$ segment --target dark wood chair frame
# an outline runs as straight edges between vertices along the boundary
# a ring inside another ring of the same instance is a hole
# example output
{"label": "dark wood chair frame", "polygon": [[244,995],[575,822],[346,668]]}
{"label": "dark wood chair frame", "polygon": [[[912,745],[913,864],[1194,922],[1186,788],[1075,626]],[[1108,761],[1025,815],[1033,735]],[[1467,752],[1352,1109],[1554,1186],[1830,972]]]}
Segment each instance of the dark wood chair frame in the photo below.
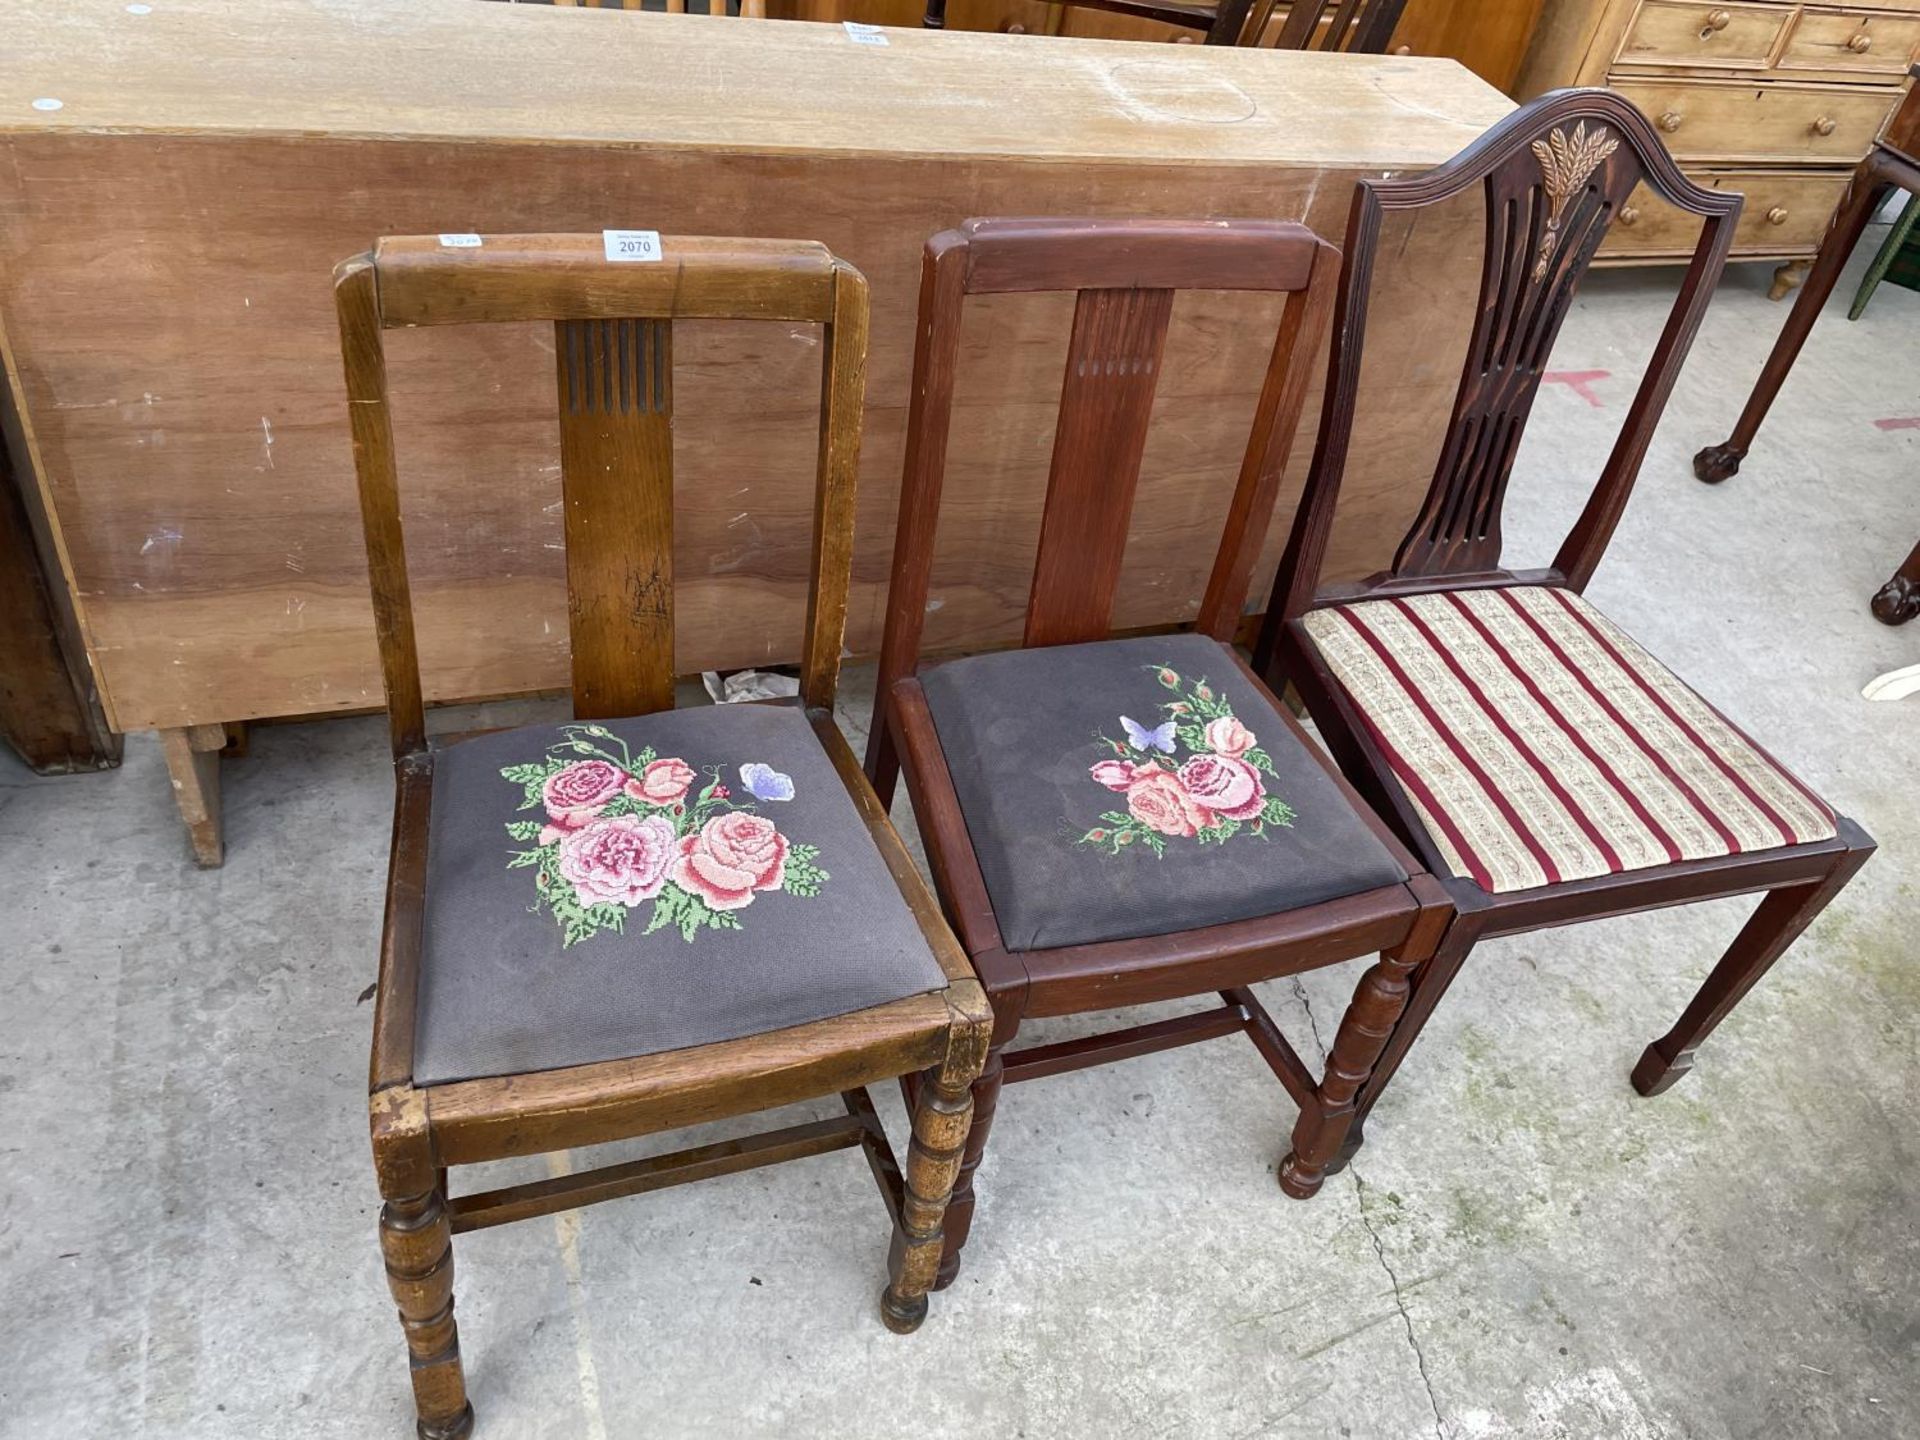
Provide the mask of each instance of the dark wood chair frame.
{"label": "dark wood chair frame", "polygon": [[[1408,0],[1293,0],[1273,49],[1341,51],[1352,53],[1384,53]],[[1077,8],[1104,10],[1204,32],[1203,44],[1259,46],[1277,0],[1217,0],[1216,4],[1182,3],[1178,0],[1060,0]],[[924,28],[945,29],[946,0],[927,0],[922,23]]]}
{"label": "dark wood chair frame", "polygon": [[[1760,904],[1673,1028],[1647,1048],[1631,1074],[1642,1095],[1662,1093],[1690,1068],[1696,1048],[1870,856],[1874,842],[1845,816],[1834,839],[1495,894],[1450,873],[1346,694],[1316,649],[1302,619],[1311,609],[1378,598],[1524,584],[1585,589],[1627,503],[1651,436],[1725,264],[1743,197],[1702,189],[1684,177],[1640,111],[1610,90],[1553,91],[1509,117],[1444,166],[1412,179],[1360,181],[1355,190],[1317,454],[1255,651],[1254,667],[1276,686],[1293,683],[1347,774],[1439,878],[1458,913],[1435,956],[1413,976],[1412,995],[1363,1091],[1336,1169],[1363,1143],[1365,1119],[1478,940],[1717,897],[1764,892]],[[1452,419],[1433,481],[1390,570],[1354,584],[1318,585],[1350,438],[1368,318],[1368,290],[1384,217],[1440,203],[1480,186],[1487,204],[1486,254],[1480,303]],[[1625,423],[1590,497],[1550,567],[1530,572],[1500,569],[1501,511],[1511,466],[1557,332],[1610,220],[1643,178],[1664,201],[1704,218],[1704,229]],[[1550,177],[1532,147],[1556,131],[1570,137],[1582,125],[1604,128],[1621,143],[1587,175]]]}
{"label": "dark wood chair frame", "polygon": [[[894,1223],[882,1317],[902,1333],[920,1324],[942,1245],[941,1222],[971,1117],[970,1088],[983,1065],[991,1020],[981,989],[832,718],[847,602],[868,317],[865,279],[817,243],[667,237],[662,263],[607,263],[600,236],[485,236],[481,248],[443,250],[432,237],[392,239],[338,267],[336,285],[353,439],[396,770],[397,796],[370,1074],[370,1110],[383,1256],[405,1334],[422,1437],[463,1436],[471,1427],[453,1314],[451,1237],[457,1233],[855,1145],[863,1148]],[[800,697],[804,709],[949,981],[945,989],[828,1020],[718,1044],[539,1073],[421,1086],[413,1081],[413,1045],[434,753],[428,744],[402,534],[382,335],[389,327],[541,320],[555,321],[574,715],[585,720],[649,713],[674,706],[672,547],[672,345],[675,320],[722,318],[819,324],[824,334],[820,445]],[[538,1182],[448,1198],[450,1167],[626,1139],[838,1094],[846,1115]],[[904,1177],[863,1086],[922,1072]]]}
{"label": "dark wood chair frame", "polygon": [[[995,1016],[991,1050],[974,1092],[975,1113],[951,1207],[940,1286],[954,1280],[975,1209],[975,1181],[1002,1086],[1235,1033],[1246,1033],[1302,1110],[1280,1181],[1294,1195],[1314,1194],[1352,1116],[1351,1104],[1406,997],[1408,974],[1425,959],[1450,917],[1437,884],[1366,807],[1282,706],[1278,712],[1408,874],[1409,881],[1266,917],[1157,936],[1020,952],[1005,948],[917,674],[947,447],[965,296],[1076,290],[1077,300],[1023,646],[1049,646],[1107,639],[1172,301],[1178,289],[1288,293],[1251,434],[1195,629],[1229,644],[1238,624],[1331,307],[1338,252],[1303,227],[1289,223],[978,219],[933,237],[925,250],[903,487],[866,772],[887,800],[903,767],[940,899],[986,989]],[[1365,974],[1317,1083],[1249,986],[1375,952],[1384,954]],[[1083,1039],[1009,1051],[1023,1021],[1204,995],[1217,992],[1221,1006]]]}
{"label": "dark wood chair frame", "polygon": [[[1774,348],[1729,440],[1698,452],[1693,463],[1698,479],[1717,484],[1735,475],[1833,289],[1868,226],[1895,188],[1920,200],[1920,66],[1912,68],[1916,81],[1871,152],[1857,168]],[[1897,626],[1920,614],[1920,546],[1918,542],[1898,569],[1871,599],[1871,612],[1884,623]]]}

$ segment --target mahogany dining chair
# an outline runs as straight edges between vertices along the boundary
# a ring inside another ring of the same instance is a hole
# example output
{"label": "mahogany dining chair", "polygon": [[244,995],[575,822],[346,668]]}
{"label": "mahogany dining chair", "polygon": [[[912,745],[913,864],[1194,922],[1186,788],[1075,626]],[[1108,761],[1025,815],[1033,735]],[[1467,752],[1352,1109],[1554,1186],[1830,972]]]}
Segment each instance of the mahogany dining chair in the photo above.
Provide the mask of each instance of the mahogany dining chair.
{"label": "mahogany dining chair", "polygon": [[[1364,1090],[1344,1154],[1361,1144],[1366,1116],[1479,939],[1716,897],[1762,893],[1758,907],[1677,1023],[1641,1055],[1631,1081],[1644,1096],[1663,1092],[1691,1067],[1696,1048],[1871,855],[1871,841],[1582,596],[1624,510],[1654,430],[1725,263],[1742,197],[1701,188],[1682,175],[1647,119],[1617,92],[1591,89],[1552,92],[1509,116],[1450,162],[1417,177],[1357,183],[1317,453],[1254,656],[1270,684],[1293,683],[1349,776],[1443,883],[1458,913],[1437,953],[1413,978],[1413,994]],[[1426,496],[1389,569],[1362,582],[1322,587],[1319,577],[1341,487],[1369,322],[1369,288],[1384,216],[1420,211],[1479,189],[1486,208],[1483,282],[1452,417]],[[1551,566],[1541,570],[1502,569],[1502,511],[1511,468],[1556,336],[1610,223],[1639,184],[1705,223],[1673,307],[1599,479]]]}
{"label": "mahogany dining chair", "polygon": [[[1300,225],[1276,222],[979,219],[933,237],[925,250],[903,484],[866,770],[886,800],[903,768],[940,899],[985,987],[995,1026],[950,1214],[939,1284],[953,1281],[973,1220],[978,1173],[1002,1086],[1238,1032],[1247,1034],[1301,1109],[1280,1182],[1293,1195],[1313,1194],[1344,1135],[1353,1101],[1406,997],[1408,972],[1424,961],[1449,917],[1438,888],[1227,644],[1237,628],[1331,305],[1339,253]],[[1051,466],[1021,648],[919,666],[966,296],[1076,292]],[[1247,447],[1193,633],[1110,639],[1113,609],[1172,307],[1182,289],[1286,296]],[[1251,985],[1383,951],[1363,978],[1318,1082],[1282,1036]],[[1080,1014],[1204,995],[1221,1004],[1091,1037],[1010,1050],[1026,1018]]]}
{"label": "mahogany dining chair", "polygon": [[[472,1427],[453,1313],[453,1234],[855,1145],[863,1148],[894,1222],[882,1316],[898,1332],[921,1323],[991,1020],[982,992],[832,719],[847,601],[868,323],[867,284],[858,272],[813,242],[665,237],[655,262],[612,262],[599,235],[486,236],[455,249],[432,237],[389,239],[338,267],[335,289],[397,789],[369,1080],[381,1249],[409,1351],[420,1435],[445,1440]],[[382,334],[394,327],[553,321],[574,720],[430,742],[425,729]],[[793,702],[674,708],[673,349],[679,320],[757,320],[819,328],[823,382],[800,694]],[[642,1136],[813,1098],[839,1096],[845,1115],[558,1177],[450,1197],[450,1168]],[[919,1075],[904,1178],[863,1086]]]}

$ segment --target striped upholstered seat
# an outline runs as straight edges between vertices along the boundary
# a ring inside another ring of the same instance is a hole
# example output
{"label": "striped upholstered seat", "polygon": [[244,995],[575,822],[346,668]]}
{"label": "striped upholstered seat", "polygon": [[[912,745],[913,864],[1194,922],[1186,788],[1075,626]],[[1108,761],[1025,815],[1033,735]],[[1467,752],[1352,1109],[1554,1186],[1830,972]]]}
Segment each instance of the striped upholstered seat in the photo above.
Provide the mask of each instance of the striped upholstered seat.
{"label": "striped upholstered seat", "polygon": [[1835,815],[1808,788],[1576,593],[1557,588],[1511,587],[1376,600],[1308,612],[1305,625],[1451,869],[1495,893],[1690,860],[1763,850],[1834,837]]}

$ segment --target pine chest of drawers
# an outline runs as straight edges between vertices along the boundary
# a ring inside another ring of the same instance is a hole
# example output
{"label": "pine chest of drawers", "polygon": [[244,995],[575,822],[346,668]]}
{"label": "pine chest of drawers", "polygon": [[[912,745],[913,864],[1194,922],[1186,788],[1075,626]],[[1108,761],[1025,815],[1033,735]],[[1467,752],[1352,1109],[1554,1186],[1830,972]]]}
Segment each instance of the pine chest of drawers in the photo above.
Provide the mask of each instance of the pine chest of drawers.
{"label": "pine chest of drawers", "polygon": [[[1736,259],[1781,261],[1774,294],[1783,296],[1809,264],[1852,172],[1903,95],[1909,66],[1920,56],[1920,0],[1858,0],[1851,4],[1792,3],[1788,0],[1549,0],[1515,93],[1522,100],[1564,85],[1608,85],[1628,97],[1653,120],[1684,169],[1703,186],[1741,191],[1748,198],[1732,252]],[[1642,192],[1624,206],[1601,254],[1616,263],[1666,261],[1690,255],[1698,227]]]}

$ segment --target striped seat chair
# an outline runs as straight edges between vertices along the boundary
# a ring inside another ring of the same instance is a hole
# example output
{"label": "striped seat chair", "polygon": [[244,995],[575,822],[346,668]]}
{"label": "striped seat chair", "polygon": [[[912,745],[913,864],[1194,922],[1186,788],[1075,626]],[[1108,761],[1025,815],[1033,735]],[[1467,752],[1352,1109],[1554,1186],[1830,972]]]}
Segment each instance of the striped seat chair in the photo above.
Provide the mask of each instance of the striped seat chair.
{"label": "striped seat chair", "polygon": [[[1444,166],[1413,179],[1360,181],[1354,200],[1319,445],[1254,658],[1268,685],[1295,684],[1346,773],[1444,885],[1458,915],[1433,958],[1413,975],[1413,992],[1360,1096],[1341,1159],[1359,1146],[1366,1116],[1478,940],[1688,901],[1759,892],[1764,898],[1678,1022],[1642,1054],[1631,1079],[1642,1095],[1662,1092],[1690,1068],[1694,1050],[1867,859],[1873,842],[1582,597],[1623,511],[1653,432],[1725,263],[1742,197],[1707,191],[1686,180],[1642,114],[1611,91],[1573,90],[1542,96]],[[1485,201],[1483,284],[1450,426],[1423,504],[1387,571],[1361,583],[1322,588],[1319,575],[1340,489],[1366,337],[1370,278],[1385,215],[1444,203],[1477,188]],[[1613,217],[1640,183],[1704,223],[1696,251],[1615,446],[1552,566],[1535,572],[1503,569],[1501,517],[1509,475],[1559,327]]]}

